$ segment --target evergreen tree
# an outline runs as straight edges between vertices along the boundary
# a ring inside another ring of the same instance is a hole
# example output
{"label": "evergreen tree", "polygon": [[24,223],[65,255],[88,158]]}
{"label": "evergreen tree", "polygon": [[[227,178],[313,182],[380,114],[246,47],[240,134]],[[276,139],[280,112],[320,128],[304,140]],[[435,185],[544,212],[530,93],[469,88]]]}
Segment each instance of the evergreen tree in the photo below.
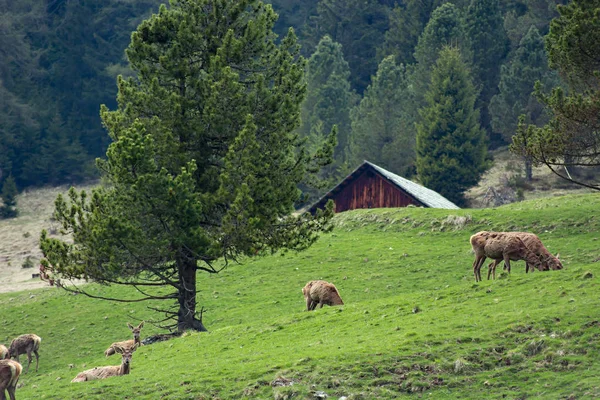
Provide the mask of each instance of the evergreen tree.
{"label": "evergreen tree", "polygon": [[389,56],[380,63],[377,74],[373,77],[371,85],[367,89],[359,106],[352,111],[351,166],[356,167],[365,159],[403,176],[410,176],[414,173],[415,151],[415,138],[413,129],[409,129],[414,118],[409,115],[412,100],[408,88],[408,83],[404,66],[396,64],[393,56]]}
{"label": "evergreen tree", "polygon": [[488,105],[492,97],[497,93],[500,73],[500,67],[508,52],[509,41],[503,26],[503,19],[500,9],[498,0],[471,0],[466,13],[466,30],[472,45],[473,52],[478,55],[474,59],[472,73],[475,85],[481,89],[475,106],[481,111],[481,124],[493,141],[495,138],[492,134]]}
{"label": "evergreen tree", "polygon": [[[559,176],[571,182],[600,191],[597,175],[600,164],[600,92],[600,60],[592,55],[600,54],[600,5],[597,0],[574,0],[567,5],[558,7],[560,16],[551,22],[550,31],[546,38],[546,46],[550,67],[556,69],[568,87],[568,93],[560,87],[555,87],[550,95],[544,93],[543,82],[537,81],[535,87],[535,94],[550,113],[551,119],[545,126],[540,128],[533,125],[522,126],[513,140],[513,151],[531,158],[534,162],[544,164]],[[586,171],[591,172],[589,177],[583,176]]]}
{"label": "evergreen tree", "polygon": [[320,0],[317,6],[317,15],[312,17],[308,28],[305,32],[306,37],[302,44],[308,49],[313,49],[324,35],[329,35],[336,42],[341,44],[343,49],[345,58],[348,62],[351,72],[351,80],[352,88],[361,94],[368,85],[371,75],[375,74],[377,67],[377,49],[383,41],[384,35],[388,28],[388,14],[391,1],[373,0]]}
{"label": "evergreen tree", "polygon": [[463,192],[469,187],[477,183],[486,166],[485,159],[486,154],[485,135],[479,123],[479,112],[474,107],[477,94],[467,67],[461,57],[458,49],[446,47],[442,50],[432,74],[430,89],[426,94],[426,106],[420,110],[421,121],[418,125],[417,144],[417,172],[419,179],[424,186],[436,191],[457,204],[464,204]]}
{"label": "evergreen tree", "polygon": [[379,58],[381,59],[388,55],[395,55],[396,61],[405,65],[414,63],[415,61],[413,54],[419,38],[429,20],[432,13],[444,0],[408,0],[395,6],[389,13],[389,29],[385,32],[383,44],[378,49]]}
{"label": "evergreen tree", "polygon": [[5,218],[13,218],[18,215],[18,211],[16,208],[17,203],[16,198],[18,194],[17,186],[13,177],[10,174],[4,181],[2,187],[1,195],[3,204],[0,210],[0,217]]}
{"label": "evergreen tree", "polygon": [[60,196],[56,202],[55,216],[72,235],[74,243],[53,239],[42,231],[41,248],[57,273],[65,278],[84,278],[103,283],[129,284],[140,290],[138,300],[163,299],[176,302],[175,309],[162,309],[171,320],[170,328],[206,330],[196,307],[197,272],[218,273],[217,260],[227,261],[281,249],[301,250],[311,245],[325,228],[332,213],[332,205],[316,215],[291,215],[293,205],[300,195],[297,187],[316,159],[305,151],[295,131],[299,123],[300,104],[305,94],[302,59],[292,30],[277,46],[272,28],[277,18],[271,7],[255,0],[172,0],[170,8],[163,6],[133,33],[127,55],[136,78],[119,79],[118,110],[101,109],[101,115],[112,139],[104,161],[97,162],[109,187],[94,190],[91,196],[70,190],[70,204]]}
{"label": "evergreen tree", "polygon": [[434,67],[439,56],[440,51],[446,46],[457,46],[460,50],[460,54],[467,66],[471,65],[473,58],[471,43],[466,33],[463,16],[459,8],[451,3],[446,3],[435,9],[423,32],[419,38],[415,51],[414,56],[417,62],[411,77],[411,83],[415,96],[416,106],[419,107],[423,106],[424,95],[431,80],[431,72]]}
{"label": "evergreen tree", "polygon": [[310,137],[310,141],[318,146],[330,133],[335,124],[338,128],[337,140],[338,144],[335,150],[334,157],[337,167],[345,161],[348,145],[348,138],[350,130],[350,109],[356,104],[357,96],[350,88],[350,71],[347,63],[344,59],[341,45],[333,41],[329,36],[325,36],[319,43],[315,52],[308,61],[306,78],[307,82],[307,95],[302,107],[302,124],[300,131],[304,137]]}
{"label": "evergreen tree", "polygon": [[[518,117],[523,114],[527,123],[542,127],[548,120],[548,115],[544,111],[542,105],[533,94],[533,86],[536,81],[541,81],[546,90],[558,84],[558,75],[549,69],[543,39],[536,28],[532,26],[526,36],[522,39],[518,49],[514,53],[510,61],[502,67],[498,94],[493,97],[490,103],[490,111],[492,127],[495,131],[500,133],[505,143],[510,143],[517,130]],[[526,175],[529,180],[532,175],[531,164],[527,162],[526,169]]]}

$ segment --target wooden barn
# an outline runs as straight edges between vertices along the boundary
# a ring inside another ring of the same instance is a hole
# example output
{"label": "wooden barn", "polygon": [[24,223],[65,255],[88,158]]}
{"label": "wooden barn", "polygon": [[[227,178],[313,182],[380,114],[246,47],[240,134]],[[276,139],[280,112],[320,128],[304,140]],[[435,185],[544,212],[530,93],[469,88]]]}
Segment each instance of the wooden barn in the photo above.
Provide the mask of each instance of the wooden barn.
{"label": "wooden barn", "polygon": [[354,209],[369,208],[405,207],[411,205],[431,208],[458,209],[456,205],[438,193],[423,186],[401,177],[365,160],[360,166],[335,187],[326,194],[317,202],[309,208],[309,212],[314,213],[318,208],[323,208],[329,199],[334,199],[336,213]]}

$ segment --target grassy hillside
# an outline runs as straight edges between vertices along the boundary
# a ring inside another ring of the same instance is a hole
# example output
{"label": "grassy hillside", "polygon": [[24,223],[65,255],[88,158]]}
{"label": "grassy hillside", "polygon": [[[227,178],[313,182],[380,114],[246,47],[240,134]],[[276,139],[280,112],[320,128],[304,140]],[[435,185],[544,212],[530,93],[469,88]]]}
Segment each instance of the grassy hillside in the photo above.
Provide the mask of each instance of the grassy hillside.
{"label": "grassy hillside", "polygon": [[[217,276],[199,275],[199,303],[207,309],[204,321],[210,333],[192,333],[170,341],[144,346],[134,354],[131,375],[94,382],[69,383],[79,371],[96,366],[120,364],[117,355],[105,360],[103,352],[112,341],[128,339],[131,334],[125,324],[152,317],[145,305],[102,302],[50,288],[1,295],[0,342],[29,331],[42,336],[40,371],[21,376],[17,399],[307,399],[312,398],[391,399],[418,394],[431,398],[579,398],[600,396],[600,349],[599,284],[600,195],[580,195],[528,201],[494,209],[448,211],[416,208],[367,210],[344,213],[336,217],[336,228],[305,253],[278,255],[231,266]],[[480,230],[524,230],[537,232],[552,253],[560,252],[566,270],[525,274],[524,262],[514,263],[510,277],[505,272],[495,281],[474,282],[469,236]],[[305,312],[301,288],[310,279],[324,279],[335,283],[346,305]],[[159,332],[147,323],[141,337]],[[98,293],[108,293],[123,289],[97,287]]]}

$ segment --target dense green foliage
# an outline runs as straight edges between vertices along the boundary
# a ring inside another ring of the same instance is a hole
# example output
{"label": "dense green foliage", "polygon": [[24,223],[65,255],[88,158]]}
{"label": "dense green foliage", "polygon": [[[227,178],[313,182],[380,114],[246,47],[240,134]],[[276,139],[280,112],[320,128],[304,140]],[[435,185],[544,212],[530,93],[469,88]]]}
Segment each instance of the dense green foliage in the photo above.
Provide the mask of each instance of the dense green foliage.
{"label": "dense green foliage", "polygon": [[17,198],[18,192],[16,184],[14,178],[10,176],[6,179],[5,179],[0,192],[0,196],[2,200],[2,204],[0,207],[0,218],[13,218],[17,216],[18,212],[16,208],[17,204]]}
{"label": "dense green foliage", "polygon": [[[272,29],[276,16],[271,7],[258,1],[200,0],[173,0],[170,8],[162,7],[133,33],[127,55],[136,77],[119,78],[118,108],[114,112],[102,107],[102,119],[112,138],[105,160],[98,160],[98,167],[109,186],[93,190],[91,195],[70,190],[68,202],[60,195],[56,201],[55,217],[74,241],[52,238],[42,231],[41,247],[49,264],[60,277],[83,278],[107,284],[124,284],[136,287],[139,300],[156,299],[169,300],[169,305],[158,309],[167,315],[166,327],[182,331],[187,329],[206,330],[196,313],[197,270],[216,274],[214,261],[221,258],[228,260],[284,249],[301,250],[311,245],[326,227],[332,207],[315,215],[290,215],[300,194],[297,188],[312,167],[316,156],[308,153],[294,131],[299,125],[300,104],[305,94],[302,59],[292,29],[278,46]],[[163,294],[163,286],[171,291]]]}
{"label": "dense green foliage", "polygon": [[473,60],[472,74],[475,86],[479,88],[479,95],[475,106],[480,110],[481,124],[491,137],[491,120],[487,106],[493,96],[497,93],[500,76],[500,69],[509,48],[509,42],[503,24],[503,20],[498,0],[471,0],[466,13],[466,33],[471,42],[473,53],[477,55]]}
{"label": "dense green foliage", "polygon": [[348,149],[348,140],[350,133],[350,111],[357,101],[357,96],[350,86],[350,72],[348,64],[344,58],[341,45],[335,42],[328,36],[324,36],[309,59],[306,71],[307,91],[307,96],[302,106],[301,113],[302,125],[299,130],[302,136],[308,138],[311,147],[315,149],[320,146],[330,133],[334,125],[337,125],[337,144],[334,154],[335,163],[329,170],[327,175],[338,177],[336,172],[346,160]]}
{"label": "dense green foliage", "polygon": [[[513,150],[547,166],[564,179],[598,190],[600,186],[596,175],[600,162],[600,59],[593,55],[600,53],[600,2],[596,0],[577,0],[559,8],[560,16],[552,21],[546,41],[550,66],[557,70],[568,86],[568,93],[561,87],[553,88],[551,95],[545,95],[542,81],[536,82],[536,95],[551,114],[551,120],[542,128],[532,125],[522,129],[514,140]],[[591,168],[591,180],[576,172],[583,167]]]}
{"label": "dense green foliage", "polygon": [[[453,211],[415,208],[363,210],[339,214],[333,219],[337,228],[306,251],[233,264],[220,274],[204,277],[208,289],[201,294],[211,334],[192,333],[173,340],[140,347],[133,355],[131,375],[92,382],[69,383],[78,372],[96,366],[119,365],[119,355],[106,359],[103,352],[112,342],[132,338],[126,322],[136,323],[153,315],[145,304],[100,302],[52,288],[0,295],[3,314],[0,341],[6,343],[20,333],[34,332],[42,337],[39,373],[22,374],[16,399],[179,399],[254,399],[313,398],[316,392],[325,392],[330,398],[367,399],[429,398],[476,399],[531,398],[592,398],[600,395],[599,292],[598,242],[600,226],[598,194],[541,199],[490,209]],[[495,281],[474,282],[469,236],[480,230],[535,231],[553,254],[559,251],[566,269],[525,274],[524,262],[514,262],[510,276],[504,273]],[[320,278],[335,283],[346,305],[307,312],[300,290],[308,280]],[[115,296],[124,294],[124,288],[89,285],[90,291]],[[161,332],[147,322],[142,332],[142,338]]]}
{"label": "dense green foliage", "polygon": [[[103,128],[98,113],[101,104],[114,108],[117,89],[113,82],[117,75],[130,76],[132,72],[123,53],[131,33],[142,20],[164,0],[91,0],[83,2],[55,0],[45,3],[28,0],[14,2],[0,0],[3,17],[0,22],[0,181],[12,174],[19,188],[37,185],[71,183],[98,176],[91,160],[103,155],[112,139]],[[514,58],[522,39],[533,25],[543,36],[549,31],[549,21],[557,16],[556,5],[564,0],[462,0],[449,3],[442,0],[408,0],[400,2],[389,0],[308,0],[269,0],[278,16],[273,29],[278,35],[276,43],[283,41],[290,26],[294,28],[304,57],[310,57],[326,34],[342,46],[343,56],[350,68],[349,86],[361,96],[372,81],[382,60],[392,54],[408,71],[409,86],[413,91],[413,107],[407,111],[405,125],[416,135],[414,124],[418,108],[422,107],[430,73],[442,45],[459,46],[474,75],[474,83],[479,93],[476,105],[480,110],[480,119],[490,138],[489,147],[501,146],[514,132],[497,132],[489,125],[493,110],[491,99],[498,91],[500,66]],[[339,128],[339,143],[334,170],[347,172],[351,166],[343,164],[341,155],[348,132],[343,125],[348,123],[346,98],[338,104],[329,104],[329,120],[322,125],[336,124]],[[319,131],[319,123],[304,122],[315,132]],[[590,40],[586,51],[593,53],[594,41]],[[347,84],[345,78],[337,81],[337,89]],[[326,136],[330,129],[322,126],[320,136]],[[370,160],[381,165],[387,163],[383,158]],[[505,34],[511,43],[507,50]],[[508,124],[515,126],[514,118]]]}
{"label": "dense green foliage", "polygon": [[412,95],[408,87],[408,81],[405,68],[402,64],[397,65],[393,56],[389,56],[380,63],[378,70],[359,105],[352,113],[352,130],[350,160],[350,164],[355,167],[361,164],[363,160],[371,161],[384,168],[408,177],[414,174],[415,150],[415,142],[414,129],[409,124],[415,117],[406,114],[411,110]]}
{"label": "dense green foliage", "polygon": [[420,111],[421,121],[418,125],[416,162],[418,178],[423,185],[439,193],[459,205],[464,203],[463,193],[469,187],[477,183],[486,166],[485,158],[486,154],[485,135],[479,123],[479,113],[475,106],[476,92],[467,66],[463,61],[458,48],[447,47],[442,50],[432,73],[430,87],[425,96],[426,104]]}

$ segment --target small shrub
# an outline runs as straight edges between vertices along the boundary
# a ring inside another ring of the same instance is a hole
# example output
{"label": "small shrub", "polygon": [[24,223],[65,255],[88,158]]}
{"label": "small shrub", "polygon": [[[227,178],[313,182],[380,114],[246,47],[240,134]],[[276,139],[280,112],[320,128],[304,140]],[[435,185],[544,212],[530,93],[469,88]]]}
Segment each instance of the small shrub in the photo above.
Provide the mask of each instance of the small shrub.
{"label": "small shrub", "polygon": [[31,260],[31,256],[27,256],[27,257],[22,264],[22,267],[23,269],[32,268],[34,267],[34,263],[32,259]]}
{"label": "small shrub", "polygon": [[32,236],[31,235],[30,232],[25,232],[23,235],[24,238],[28,238]]}

